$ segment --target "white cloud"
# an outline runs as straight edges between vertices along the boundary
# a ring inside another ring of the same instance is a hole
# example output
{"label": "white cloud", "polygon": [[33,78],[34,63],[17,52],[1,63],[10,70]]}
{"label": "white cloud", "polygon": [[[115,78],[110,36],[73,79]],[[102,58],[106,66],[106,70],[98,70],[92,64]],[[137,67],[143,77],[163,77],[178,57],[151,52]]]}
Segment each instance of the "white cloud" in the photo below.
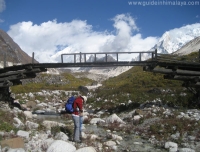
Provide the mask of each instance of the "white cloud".
{"label": "white cloud", "polygon": [[5,0],[0,0],[0,12],[3,12],[6,8]]}
{"label": "white cloud", "polygon": [[63,53],[93,52],[124,51],[128,52],[141,51],[147,51],[156,44],[158,38],[152,37],[142,38],[140,33],[133,35],[134,32],[138,32],[138,27],[137,27],[134,19],[128,14],[122,14],[114,17],[112,20],[115,23],[113,25],[116,30],[114,34],[106,31],[99,32],[92,30],[92,25],[88,25],[86,21],[78,20],[74,20],[70,22],[58,23],[56,20],[45,22],[39,25],[31,23],[31,21],[27,22],[21,22],[14,25],[10,26],[8,33],[19,46],[27,53],[31,56],[33,51],[35,54],[35,58],[40,62],[55,62],[61,59],[56,55]]}

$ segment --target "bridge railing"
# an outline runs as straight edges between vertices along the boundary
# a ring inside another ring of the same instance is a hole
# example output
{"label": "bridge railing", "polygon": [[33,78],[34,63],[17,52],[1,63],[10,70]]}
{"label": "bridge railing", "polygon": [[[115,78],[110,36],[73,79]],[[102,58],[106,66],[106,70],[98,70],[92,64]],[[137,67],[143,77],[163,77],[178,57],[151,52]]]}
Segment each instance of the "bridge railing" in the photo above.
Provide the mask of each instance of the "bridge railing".
{"label": "bridge railing", "polygon": [[61,63],[67,63],[65,62],[75,63],[79,63],[96,62],[114,62],[129,61],[127,62],[134,61],[138,61],[140,62],[148,59],[155,60],[156,60],[157,56],[157,50],[153,51],[149,51],[137,52],[110,52],[86,53],[81,53],[83,52],[77,53],[65,54],[61,54]]}
{"label": "bridge railing", "polygon": [[[61,54],[61,59],[60,63],[90,63],[94,62],[97,63],[104,62],[104,64],[107,62],[140,62],[144,61],[148,59],[153,61],[157,60],[157,50],[153,51],[149,51],[137,52],[103,52],[85,53],[79,52],[81,53],[75,53]],[[12,63],[7,60],[7,55],[5,54],[3,55],[1,55],[2,61],[0,64],[0,68],[10,67],[11,66],[16,65],[20,65],[13,62]],[[32,55],[32,59],[31,63],[34,64],[35,64],[34,53],[33,51]]]}

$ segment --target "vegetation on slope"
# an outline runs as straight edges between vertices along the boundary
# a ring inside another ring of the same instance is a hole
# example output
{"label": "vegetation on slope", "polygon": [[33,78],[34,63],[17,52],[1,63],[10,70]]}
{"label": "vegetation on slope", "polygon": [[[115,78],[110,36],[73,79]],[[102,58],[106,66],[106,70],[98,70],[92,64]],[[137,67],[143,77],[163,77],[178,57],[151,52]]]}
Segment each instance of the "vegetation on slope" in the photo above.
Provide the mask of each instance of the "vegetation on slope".
{"label": "vegetation on slope", "polygon": [[13,93],[23,93],[34,92],[38,92],[42,90],[73,90],[78,90],[79,85],[80,86],[89,85],[94,81],[87,78],[76,78],[72,75],[69,73],[64,73],[60,75],[42,74],[38,74],[38,76],[34,79],[30,79],[24,82],[26,83],[22,85],[12,86],[11,89]]}
{"label": "vegetation on slope", "polygon": [[[195,106],[193,103],[194,99],[193,98],[193,94],[186,89],[187,88],[182,87],[182,81],[164,79],[162,74],[156,74],[149,72],[143,71],[142,67],[134,67],[129,70],[116,77],[109,78],[108,80],[104,81],[102,87],[98,88],[95,92],[96,95],[94,99],[91,99],[91,104],[97,98],[102,98],[108,102],[105,106],[100,102],[98,102],[97,106],[102,107],[111,108],[112,105],[119,105],[124,102],[129,107],[125,106],[121,106],[121,109],[125,109],[130,108],[130,109],[139,104],[148,101],[152,101],[158,98],[160,101],[169,105],[182,107]],[[182,61],[186,61],[198,62],[198,52],[193,52],[191,54],[179,57],[177,59]],[[127,104],[130,100],[133,104]],[[115,109],[115,107],[111,109]]]}
{"label": "vegetation on slope", "polygon": [[[182,87],[182,82],[180,81],[167,80],[163,78],[163,75],[159,74],[155,74],[148,72],[144,72],[142,68],[143,67],[133,67],[133,68],[120,75],[116,77],[110,78],[108,80],[104,81],[102,87],[98,88],[95,92],[96,95],[95,98],[101,98],[105,99],[109,101],[114,101],[115,105],[123,103],[127,104],[130,101],[132,101],[134,107],[136,103],[142,103],[148,101],[152,101],[156,99],[160,99],[161,101],[165,103],[172,104],[172,103],[180,106],[185,106],[185,104],[188,104],[188,98],[190,98],[190,94],[187,90]],[[112,106],[113,104],[114,103],[106,104],[106,109],[108,105]],[[188,97],[183,95],[184,92],[187,93]],[[133,107],[129,105],[130,109],[131,108]],[[99,102],[98,106],[101,106]]]}

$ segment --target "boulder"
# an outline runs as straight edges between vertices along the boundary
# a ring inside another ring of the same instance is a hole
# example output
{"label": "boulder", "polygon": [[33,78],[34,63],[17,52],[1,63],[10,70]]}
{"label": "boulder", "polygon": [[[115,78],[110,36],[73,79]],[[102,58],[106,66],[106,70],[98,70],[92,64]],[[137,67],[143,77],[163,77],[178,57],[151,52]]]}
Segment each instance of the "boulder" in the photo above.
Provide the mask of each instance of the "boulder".
{"label": "boulder", "polygon": [[124,124],[126,123],[115,114],[113,114],[107,118],[106,119],[106,123],[120,123]]}
{"label": "boulder", "polygon": [[39,124],[33,122],[27,121],[26,121],[25,125],[26,125],[28,129],[37,129],[39,126]]}
{"label": "boulder", "polygon": [[90,124],[97,124],[99,122],[105,122],[103,119],[99,118],[92,118],[90,122]]}
{"label": "boulder", "polygon": [[24,111],[24,115],[27,117],[25,118],[32,119],[32,112],[30,111]]}
{"label": "boulder", "polygon": [[171,142],[166,142],[165,144],[165,148],[170,150],[168,151],[170,152],[177,152],[178,148],[178,147],[177,143]]}
{"label": "boulder", "polygon": [[13,125],[17,128],[24,127],[24,125],[19,118],[15,117],[14,119],[13,117],[14,122]]}
{"label": "boulder", "polygon": [[49,129],[50,131],[51,127],[60,126],[60,127],[65,126],[65,124],[56,122],[54,121],[50,121],[47,120],[43,121],[42,125],[48,129]]}
{"label": "boulder", "polygon": [[26,151],[22,148],[18,148],[14,149],[10,148],[7,152],[24,152]]}
{"label": "boulder", "polygon": [[195,152],[195,150],[188,148],[181,148],[180,147],[179,152]]}
{"label": "boulder", "polygon": [[124,139],[120,136],[110,133],[109,134],[108,132],[107,137],[114,140],[122,140]]}
{"label": "boulder", "polygon": [[77,148],[73,145],[67,142],[60,140],[55,140],[48,148],[46,152],[74,152],[76,149]]}
{"label": "boulder", "polygon": [[83,147],[85,148],[81,148],[75,151],[76,152],[96,152],[96,150],[92,147]]}
{"label": "boulder", "polygon": [[144,112],[142,110],[138,109],[136,109],[134,115],[144,115]]}
{"label": "boulder", "polygon": [[15,149],[16,148],[24,148],[24,142],[22,138],[20,137],[16,137],[18,138],[13,138],[5,140],[3,140],[0,142],[1,146],[1,148],[8,147]]}
{"label": "boulder", "polygon": [[55,139],[59,140],[68,141],[69,138],[66,134],[62,132],[58,132],[55,137]]}
{"label": "boulder", "polygon": [[29,138],[29,133],[27,131],[19,130],[17,133],[18,136],[23,137],[27,139]]}
{"label": "boulder", "polygon": [[105,145],[109,147],[111,147],[116,146],[116,142],[112,141],[106,141],[108,142],[104,142],[104,146]]}

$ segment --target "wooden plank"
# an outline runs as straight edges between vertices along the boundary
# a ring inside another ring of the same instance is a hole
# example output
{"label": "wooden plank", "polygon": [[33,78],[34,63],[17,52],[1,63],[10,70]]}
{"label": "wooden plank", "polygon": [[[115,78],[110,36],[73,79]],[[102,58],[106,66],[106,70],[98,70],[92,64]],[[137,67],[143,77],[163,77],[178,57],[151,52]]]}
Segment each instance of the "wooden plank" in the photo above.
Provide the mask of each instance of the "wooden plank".
{"label": "wooden plank", "polygon": [[44,72],[48,70],[45,69],[37,68],[36,68],[29,70],[24,70],[26,69],[17,71],[12,71],[4,73],[2,73],[1,72],[0,77],[4,77],[13,75],[20,74],[34,73]]}
{"label": "wooden plank", "polygon": [[200,70],[199,72],[197,71],[181,70],[179,69],[172,69],[158,68],[157,67],[153,69],[149,68],[150,69],[146,68],[145,70],[156,73],[166,74],[177,75],[193,76],[200,76]]}
{"label": "wooden plank", "polygon": [[189,81],[198,82],[200,79],[200,77],[196,76],[189,76],[175,75],[164,75],[164,79],[180,80],[183,81]]}
{"label": "wooden plank", "polygon": [[10,81],[6,81],[2,83],[0,83],[0,88],[13,86],[13,83]]}
{"label": "wooden plank", "polygon": [[11,81],[23,79],[33,78],[37,76],[36,75],[35,73],[30,73],[26,74],[22,74],[7,76],[9,77],[0,78],[0,82],[3,82],[7,80]]}

